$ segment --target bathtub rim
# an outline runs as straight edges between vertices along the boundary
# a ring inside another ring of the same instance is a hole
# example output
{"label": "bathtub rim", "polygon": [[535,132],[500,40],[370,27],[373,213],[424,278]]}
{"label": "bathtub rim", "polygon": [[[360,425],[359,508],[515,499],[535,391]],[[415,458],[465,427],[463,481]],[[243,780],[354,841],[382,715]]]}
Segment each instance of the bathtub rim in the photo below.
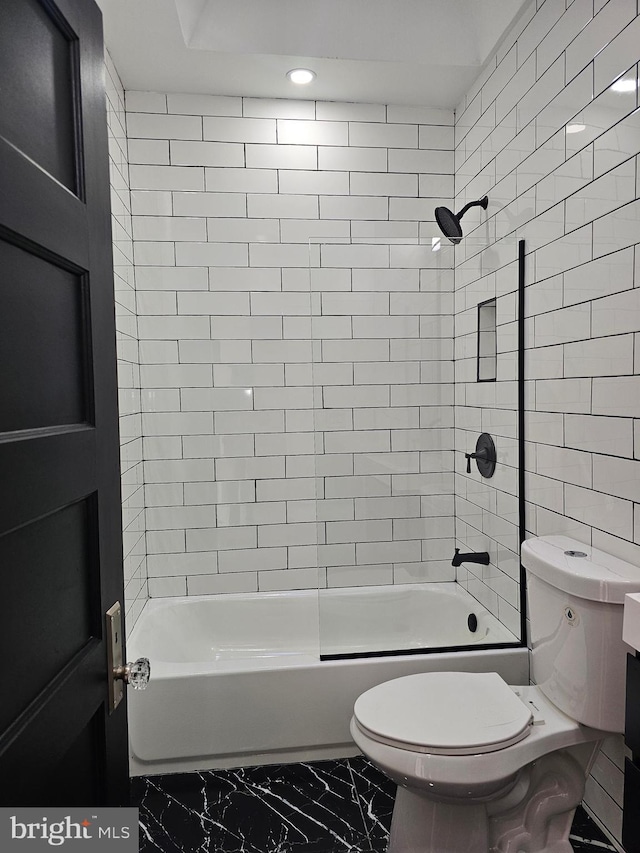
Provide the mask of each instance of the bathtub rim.
{"label": "bathtub rim", "polygon": [[[263,665],[258,667],[261,671],[267,669],[306,667],[313,661],[346,661],[372,658],[403,657],[407,656],[494,651],[526,648],[525,638],[518,639],[479,601],[460,584],[454,581],[424,583],[391,585],[380,585],[292,590],[271,590],[262,592],[216,593],[200,595],[169,596],[147,599],[127,640],[127,646],[135,646],[142,630],[146,615],[181,605],[216,600],[221,602],[232,601],[249,601],[258,596],[263,600],[273,600],[309,597],[320,592],[334,592],[345,596],[356,595],[363,592],[407,588],[428,592],[440,592],[450,595],[473,599],[477,606],[488,613],[506,633],[511,634],[515,639],[495,642],[378,650],[354,651],[335,653],[322,653],[320,637],[316,653],[282,654],[267,656],[261,660],[273,659],[273,666]],[[176,667],[195,667],[199,675],[211,669],[211,663],[179,663],[164,661],[155,661],[155,667],[161,676],[174,675]],[[230,670],[243,659],[233,659],[221,667],[223,671]],[[220,668],[220,662],[216,662],[216,669]],[[144,655],[144,648],[139,652]]]}

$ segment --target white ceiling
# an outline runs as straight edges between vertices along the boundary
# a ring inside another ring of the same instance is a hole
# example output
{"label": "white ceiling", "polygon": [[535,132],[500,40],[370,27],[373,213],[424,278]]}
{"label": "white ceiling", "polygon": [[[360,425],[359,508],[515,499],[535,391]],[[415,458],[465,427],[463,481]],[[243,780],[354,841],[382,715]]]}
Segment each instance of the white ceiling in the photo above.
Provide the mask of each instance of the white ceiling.
{"label": "white ceiling", "polygon": [[[126,89],[267,97],[370,102],[455,108],[502,36],[529,0],[97,0],[104,14],[105,40]],[[293,85],[285,76],[288,70],[299,66],[312,68],[318,76],[307,88]]]}

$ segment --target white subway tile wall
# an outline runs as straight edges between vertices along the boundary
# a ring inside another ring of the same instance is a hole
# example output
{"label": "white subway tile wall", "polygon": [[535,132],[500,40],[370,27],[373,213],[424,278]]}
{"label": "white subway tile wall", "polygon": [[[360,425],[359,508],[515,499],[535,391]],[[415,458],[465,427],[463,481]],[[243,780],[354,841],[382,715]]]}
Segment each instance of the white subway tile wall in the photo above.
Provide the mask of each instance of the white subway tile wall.
{"label": "white subway tile wall", "polygon": [[[135,281],[129,177],[128,142],[126,135],[125,108],[125,94],[118,74],[108,52],[105,53],[105,71],[113,242],[114,283],[118,366],[120,443],[125,599],[125,610],[128,630],[132,629],[148,597],[145,532],[145,507],[143,469],[142,406]],[[138,147],[135,153],[158,158],[160,151],[148,149],[143,153]]]}
{"label": "white subway tile wall", "polygon": [[[451,471],[453,436],[452,336],[449,320],[452,308],[452,249],[433,252],[431,244],[371,241],[353,245],[321,243],[319,265],[311,268],[311,277],[316,393],[315,423],[319,501],[317,520],[323,546],[318,553],[332,559],[324,563],[327,586],[338,586],[456,580],[450,557],[453,553],[453,477]],[[331,269],[349,271],[346,291],[335,292],[331,286]],[[339,457],[342,466],[334,474],[324,465]],[[435,484],[432,479],[434,467],[448,473]],[[421,321],[428,321],[426,334],[421,334]],[[421,500],[431,501],[422,511]],[[332,327],[339,330],[338,336],[331,335]]]}
{"label": "white subway tile wall", "polygon": [[[640,284],[640,132],[637,64],[640,59],[640,21],[637,0],[587,2],[539,1],[531,4],[458,107],[455,126],[456,208],[487,193],[490,201],[486,214],[465,217],[467,236],[457,249],[455,270],[456,354],[456,535],[459,547],[490,550],[492,566],[457,577],[507,625],[517,626],[515,534],[517,527],[515,436],[515,321],[518,239],[526,240],[525,351],[526,395],[527,535],[563,533],[632,561],[640,560],[640,526],[633,521],[640,501],[637,466],[640,429],[640,360],[636,354],[640,315],[636,289]],[[620,840],[623,749],[619,737],[608,740],[588,780],[585,802],[615,839]],[[477,302],[496,296],[498,323],[498,382],[475,384],[475,314]],[[500,464],[492,481],[482,481],[477,473],[465,474],[463,453],[474,446],[479,423],[495,436]]]}
{"label": "white subway tile wall", "polygon": [[364,104],[322,103],[126,92],[134,255],[136,267],[141,427],[147,499],[149,595],[156,596],[455,580],[449,557],[453,552],[453,253],[450,246],[432,253],[433,211],[437,203],[453,204],[453,112]]}

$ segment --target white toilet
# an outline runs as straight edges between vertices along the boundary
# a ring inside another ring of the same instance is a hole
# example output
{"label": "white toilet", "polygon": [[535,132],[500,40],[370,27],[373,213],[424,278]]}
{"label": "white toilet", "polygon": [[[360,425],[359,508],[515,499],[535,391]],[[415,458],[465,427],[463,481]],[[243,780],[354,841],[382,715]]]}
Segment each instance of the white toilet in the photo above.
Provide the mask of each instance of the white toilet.
{"label": "white toilet", "polygon": [[374,687],[357,698],[350,730],[360,750],[398,785],[388,852],[397,853],[572,853],[568,837],[575,809],[582,799],[586,779],[603,737],[623,730],[626,654],[630,649],[621,641],[624,593],[640,591],[640,568],[560,535],[527,540],[522,546],[521,560],[526,572],[532,648],[532,677],[536,686],[508,686],[497,673],[435,672],[402,677]]}

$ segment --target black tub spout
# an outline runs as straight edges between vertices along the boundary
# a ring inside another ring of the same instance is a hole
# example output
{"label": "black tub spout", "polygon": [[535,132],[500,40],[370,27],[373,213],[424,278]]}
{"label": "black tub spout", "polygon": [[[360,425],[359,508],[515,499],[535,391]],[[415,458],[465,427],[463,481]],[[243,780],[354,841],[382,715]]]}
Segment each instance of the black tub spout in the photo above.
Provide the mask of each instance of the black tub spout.
{"label": "black tub spout", "polygon": [[452,566],[456,567],[460,566],[463,562],[467,562],[476,563],[484,565],[489,565],[490,561],[489,552],[482,552],[460,553],[460,550],[456,547],[454,556],[452,560]]}

